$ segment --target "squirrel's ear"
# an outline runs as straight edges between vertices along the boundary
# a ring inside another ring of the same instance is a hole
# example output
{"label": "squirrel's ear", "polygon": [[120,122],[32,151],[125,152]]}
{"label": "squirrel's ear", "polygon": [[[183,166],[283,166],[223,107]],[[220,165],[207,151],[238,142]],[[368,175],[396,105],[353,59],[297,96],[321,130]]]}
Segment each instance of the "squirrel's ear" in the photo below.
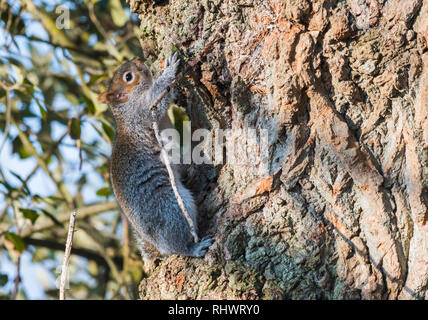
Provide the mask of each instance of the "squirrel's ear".
{"label": "squirrel's ear", "polygon": [[134,62],[140,72],[141,71],[143,70],[145,66],[141,58],[137,56],[138,57],[136,57],[131,61]]}
{"label": "squirrel's ear", "polygon": [[107,92],[109,91],[102,93],[98,95],[98,101],[101,103],[108,103],[113,101],[114,94],[111,92]]}

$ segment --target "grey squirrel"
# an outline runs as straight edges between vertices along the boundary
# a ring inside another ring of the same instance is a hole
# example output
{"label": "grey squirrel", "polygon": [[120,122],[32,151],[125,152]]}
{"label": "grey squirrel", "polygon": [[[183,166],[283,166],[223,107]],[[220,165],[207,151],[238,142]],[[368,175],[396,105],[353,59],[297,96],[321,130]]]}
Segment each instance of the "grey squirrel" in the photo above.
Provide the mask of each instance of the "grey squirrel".
{"label": "grey squirrel", "polygon": [[[107,92],[101,93],[98,97],[99,102],[108,103],[116,123],[116,134],[111,157],[111,179],[114,193],[121,208],[133,227],[145,263],[151,264],[156,258],[163,258],[172,254],[178,254],[195,257],[203,257],[213,241],[210,237],[203,237],[199,243],[194,242],[189,225],[180,209],[172,188],[166,166],[161,159],[161,147],[156,139],[152,125],[153,119],[149,106],[175,79],[179,63],[178,55],[175,53],[166,59],[164,71],[160,77],[154,81],[151,72],[139,57],[125,63],[116,70],[112,78]],[[197,233],[197,210],[191,192],[182,185],[179,178],[178,170],[173,167],[176,178],[178,191],[191,218]],[[167,111],[173,97],[170,92],[157,106],[158,114],[160,119]]]}

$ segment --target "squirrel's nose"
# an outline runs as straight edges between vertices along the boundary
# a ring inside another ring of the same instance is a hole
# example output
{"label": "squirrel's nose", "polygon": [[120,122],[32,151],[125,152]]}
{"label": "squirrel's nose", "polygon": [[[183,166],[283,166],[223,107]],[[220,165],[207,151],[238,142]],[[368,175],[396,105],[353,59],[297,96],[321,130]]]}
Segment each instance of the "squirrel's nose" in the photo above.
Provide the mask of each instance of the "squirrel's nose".
{"label": "squirrel's nose", "polygon": [[111,102],[122,103],[127,101],[128,100],[128,96],[126,93],[120,92],[111,92],[107,93],[107,101]]}
{"label": "squirrel's nose", "polygon": [[124,99],[124,97],[125,99],[127,95],[125,93],[121,92],[116,92],[118,93],[114,93],[114,98],[116,101],[120,101]]}

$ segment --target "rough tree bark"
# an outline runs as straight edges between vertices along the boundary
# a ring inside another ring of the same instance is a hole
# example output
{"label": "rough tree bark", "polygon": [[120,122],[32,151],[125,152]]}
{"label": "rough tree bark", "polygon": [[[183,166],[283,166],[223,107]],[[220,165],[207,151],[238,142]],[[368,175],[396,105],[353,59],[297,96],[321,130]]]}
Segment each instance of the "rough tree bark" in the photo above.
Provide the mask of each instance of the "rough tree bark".
{"label": "rough tree bark", "polygon": [[241,128],[269,129],[268,173],[260,175],[260,162],[249,165],[204,165],[196,168],[194,189],[199,208],[205,218],[203,232],[215,234],[216,242],[203,260],[173,256],[162,262],[140,283],[141,298],[246,299],[428,299],[428,0],[374,0],[312,1],[300,0],[266,1],[244,0],[175,0],[165,1],[129,0],[131,10],[139,15],[141,22],[143,51],[153,68],[159,70],[160,61],[175,47],[186,53],[199,49],[225,18],[231,21],[224,38],[180,87],[179,103],[189,111],[194,128],[229,128],[239,142]]}

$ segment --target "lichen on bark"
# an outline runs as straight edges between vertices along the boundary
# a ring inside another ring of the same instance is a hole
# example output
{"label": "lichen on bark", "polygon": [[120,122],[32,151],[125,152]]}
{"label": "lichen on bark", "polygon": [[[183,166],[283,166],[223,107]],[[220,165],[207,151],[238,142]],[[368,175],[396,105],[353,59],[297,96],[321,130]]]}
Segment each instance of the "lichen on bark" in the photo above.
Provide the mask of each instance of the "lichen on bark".
{"label": "lichen on bark", "polygon": [[428,299],[428,2],[423,0],[317,1],[294,0],[270,1],[236,0],[220,1],[174,0],[161,2],[130,0],[131,10],[137,13],[141,21],[143,52],[155,71],[159,69],[160,61],[175,47],[187,57],[197,52],[222,21],[229,18],[230,24],[224,38],[179,88],[179,104],[186,107],[195,128],[228,129],[239,138],[239,131],[247,128],[268,129],[269,167],[262,175],[259,162],[244,166],[222,165],[204,165],[196,168],[194,191],[203,218],[201,231],[215,235],[216,242],[203,260],[173,256],[160,263],[140,285],[142,299]]}

